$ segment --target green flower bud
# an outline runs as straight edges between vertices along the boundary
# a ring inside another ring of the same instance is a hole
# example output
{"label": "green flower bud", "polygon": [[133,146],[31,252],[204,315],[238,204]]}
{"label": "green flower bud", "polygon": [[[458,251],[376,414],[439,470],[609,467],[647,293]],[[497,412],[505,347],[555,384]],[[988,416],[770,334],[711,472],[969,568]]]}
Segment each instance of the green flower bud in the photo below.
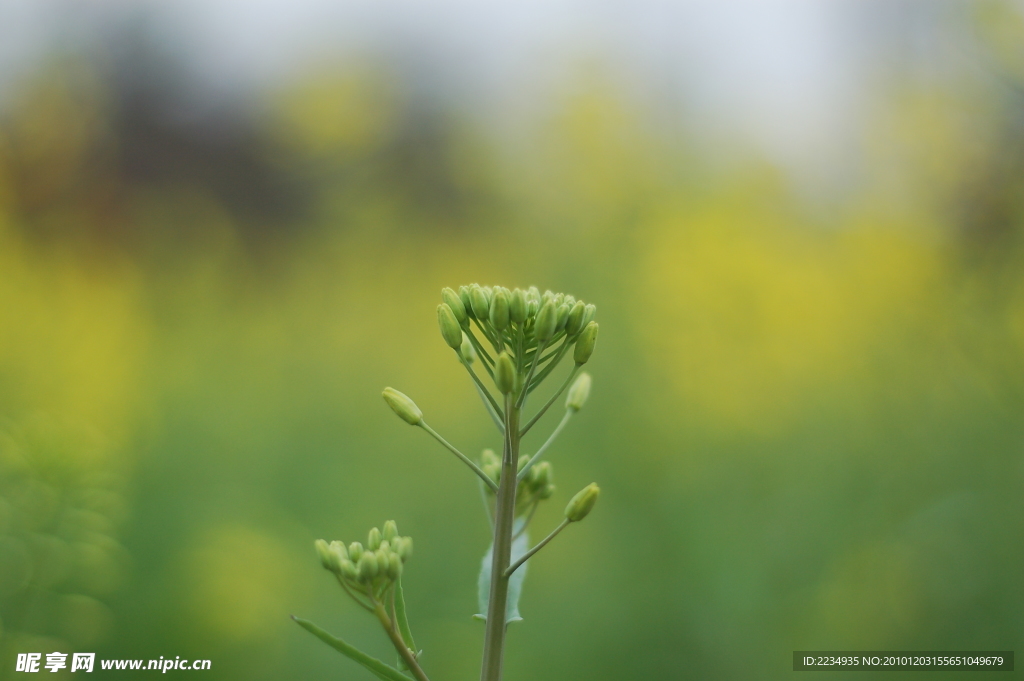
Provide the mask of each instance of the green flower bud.
{"label": "green flower bud", "polygon": [[464,332],[463,334],[462,341],[459,352],[462,357],[467,364],[471,364],[475,362],[477,358],[477,355],[474,347],[468,336]]}
{"label": "green flower bud", "polygon": [[556,333],[565,327],[571,309],[569,305],[563,304],[559,305],[556,311]]}
{"label": "green flower bud", "polygon": [[548,484],[538,492],[538,498],[542,500],[549,499],[554,493],[557,487],[553,484]]}
{"label": "green flower bud", "polygon": [[413,541],[411,537],[407,536],[406,537],[402,537],[399,545],[396,550],[403,562],[407,561],[413,554]]}
{"label": "green flower bud", "polygon": [[588,373],[582,372],[569,388],[565,405],[568,410],[576,411],[580,410],[588,398],[591,386],[591,378]]}
{"label": "green flower bud", "polygon": [[345,560],[341,562],[340,569],[341,575],[348,580],[355,581],[358,579],[358,572],[355,564],[350,560]]}
{"label": "green flower bud", "polygon": [[466,308],[464,303],[459,295],[453,289],[445,287],[442,291],[442,301],[450,307],[455,317],[461,325],[468,321]]}
{"label": "green flower bud", "polygon": [[364,582],[370,582],[376,577],[379,568],[375,553],[365,552],[360,558],[357,565],[357,576],[359,581]]}
{"label": "green flower bud", "polygon": [[396,522],[393,520],[389,520],[384,523],[382,534],[383,539],[390,541],[394,539],[398,535]]}
{"label": "green flower bud", "polygon": [[381,531],[376,527],[374,527],[369,531],[368,536],[367,549],[371,551],[376,551],[380,546],[382,539]]}
{"label": "green flower bud", "polygon": [[351,561],[358,563],[364,552],[364,549],[361,543],[357,542],[352,542],[349,547],[349,556]]}
{"label": "green flower bud", "polygon": [[464,286],[460,286],[459,291],[459,297],[467,314],[467,318],[475,318],[471,304],[471,297],[470,295],[471,287]]}
{"label": "green flower bud", "polygon": [[594,506],[600,493],[600,488],[594,483],[592,483],[584,488],[573,497],[568,504],[565,510],[565,517],[572,522],[579,522],[587,516]]}
{"label": "green flower bud", "polygon": [[329,546],[325,540],[321,539],[317,539],[314,544],[318,556],[323,567],[328,570],[332,570],[332,561]]}
{"label": "green flower bud", "polygon": [[462,329],[454,313],[448,304],[443,303],[437,306],[438,321],[442,336],[448,346],[456,350],[460,349],[463,339],[463,334]]}
{"label": "green flower bud", "polygon": [[596,314],[596,306],[592,304],[586,304],[584,314],[581,326],[584,328],[593,320]]}
{"label": "green flower bud", "polygon": [[576,342],[574,350],[574,360],[576,364],[581,365],[587,362],[595,349],[598,332],[598,324],[595,322],[590,322],[584,328]]}
{"label": "green flower bud", "polygon": [[511,321],[517,324],[521,324],[526,320],[528,313],[528,304],[524,293],[521,289],[515,288],[512,293],[509,306],[509,312]]}
{"label": "green flower bud", "polygon": [[529,286],[526,292],[528,300],[535,300],[539,301],[541,296],[539,289],[535,286]]}
{"label": "green flower bud", "polygon": [[537,314],[535,329],[535,336],[539,343],[545,343],[551,339],[555,332],[557,321],[557,314],[555,305],[549,301],[544,303]]}
{"label": "green flower bud", "polygon": [[530,475],[530,484],[533,489],[538,490],[546,487],[551,483],[552,473],[552,469],[549,462],[543,461],[531,468]]}
{"label": "green flower bud", "polygon": [[349,559],[345,545],[338,541],[332,541],[328,547],[332,571],[337,572],[340,570],[340,566],[343,561]]}
{"label": "green flower bud", "polygon": [[586,306],[582,301],[577,301],[572,308],[569,314],[566,322],[565,329],[568,335],[573,336],[583,328],[582,324]]}
{"label": "green flower bud", "polygon": [[507,352],[502,352],[495,361],[494,372],[494,381],[497,388],[502,394],[510,394],[515,388],[516,374],[514,365],[510,356]]}
{"label": "green flower bud", "polygon": [[422,420],[422,412],[410,398],[404,394],[392,388],[386,387],[382,394],[385,400],[394,412],[407,423],[411,425],[418,425]]}
{"label": "green flower bud", "polygon": [[402,559],[395,553],[391,551],[388,555],[388,568],[387,573],[390,580],[397,581],[401,575],[402,571]]}
{"label": "green flower bud", "polygon": [[563,304],[567,305],[571,308],[575,306],[576,300],[574,296],[566,294],[563,300]]}
{"label": "green flower bud", "polygon": [[481,464],[484,465],[500,465],[500,460],[492,449],[486,449],[482,451],[481,460]]}
{"label": "green flower bud", "polygon": [[470,291],[469,295],[471,303],[471,307],[475,317],[482,322],[489,321],[489,300],[485,290],[478,286],[474,286]]}
{"label": "green flower bud", "polygon": [[379,575],[386,575],[390,567],[390,558],[391,552],[379,549],[373,553],[377,561]]}
{"label": "green flower bud", "polygon": [[392,548],[390,541],[386,539],[383,539],[380,544],[379,550],[390,551]]}
{"label": "green flower bud", "polygon": [[[489,463],[482,466],[482,471],[496,484],[500,483],[501,468],[499,463]],[[487,487],[487,491],[494,492],[490,487]]]}
{"label": "green flower bud", "polygon": [[529,299],[527,305],[527,318],[535,318],[540,308],[540,301],[537,299]]}
{"label": "green flower bud", "polygon": [[490,309],[490,321],[492,325],[497,331],[501,332],[508,326],[510,318],[510,304],[508,295],[504,290],[499,288],[495,293],[491,302]]}

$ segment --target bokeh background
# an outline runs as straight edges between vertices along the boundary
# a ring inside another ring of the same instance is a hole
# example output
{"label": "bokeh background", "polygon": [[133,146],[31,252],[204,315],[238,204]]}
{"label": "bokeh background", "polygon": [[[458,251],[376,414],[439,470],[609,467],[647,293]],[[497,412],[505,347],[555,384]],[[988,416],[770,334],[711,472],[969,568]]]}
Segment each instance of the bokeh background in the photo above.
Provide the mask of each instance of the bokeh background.
{"label": "bokeh background", "polygon": [[507,6],[449,2],[20,2],[6,0],[0,17],[0,678],[12,677],[15,652],[96,652],[100,658],[211,658],[210,679],[370,678],[288,619],[298,613],[388,660],[386,639],[318,566],[314,538],[355,540],[390,517],[417,543],[405,577],[412,623],[432,679],[475,678],[483,630],[475,620],[475,575],[489,539],[474,480],[449,454],[393,416],[378,395],[386,384],[411,394],[442,434],[468,452],[499,444],[470,384],[437,332],[434,310],[442,287],[471,283],[548,287],[597,303],[601,332],[591,400],[551,451],[559,493],[536,517],[535,535],[556,523],[568,496],[594,479],[604,488],[597,511],[534,559],[508,653],[507,679],[789,679],[793,649],[1024,650],[1024,21],[1020,3],[923,2],[523,3]]}

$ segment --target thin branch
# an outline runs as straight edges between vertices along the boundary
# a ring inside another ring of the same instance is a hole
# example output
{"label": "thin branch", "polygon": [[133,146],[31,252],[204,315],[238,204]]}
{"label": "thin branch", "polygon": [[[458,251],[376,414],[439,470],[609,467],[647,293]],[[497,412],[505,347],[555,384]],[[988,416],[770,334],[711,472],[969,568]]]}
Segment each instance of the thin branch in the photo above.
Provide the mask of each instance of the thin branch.
{"label": "thin branch", "polygon": [[373,612],[373,608],[361,600],[348,586],[339,574],[335,573],[335,575],[339,583],[349,596],[359,605],[371,612]]}
{"label": "thin branch", "polygon": [[560,433],[576,410],[567,409],[562,419],[556,428],[545,442],[527,462],[518,474],[518,480],[523,480],[533,466],[539,459]]}
{"label": "thin branch", "polygon": [[492,489],[496,491],[498,487],[482,470],[480,467],[448,442],[429,426],[426,422],[421,420],[418,425],[454,454],[468,466]]}
{"label": "thin branch", "polygon": [[412,673],[418,681],[430,681],[419,665],[415,657],[405,643],[397,629],[393,620],[389,618],[384,606],[379,600],[374,599],[375,611],[379,620],[392,642],[397,651]]}
{"label": "thin branch", "polygon": [[574,365],[574,367],[561,386],[552,396],[548,401],[530,421],[525,425],[521,431],[520,436],[524,436],[546,412],[550,407],[560,396],[569,385],[580,369],[582,365]]}
{"label": "thin branch", "polygon": [[554,529],[548,536],[531,549],[518,560],[510,566],[503,574],[506,579],[510,577],[515,571],[519,567],[548,543],[567,526],[572,522],[565,518],[561,524]]}
{"label": "thin branch", "polygon": [[498,414],[500,408],[496,401],[483,384],[469,363],[456,351],[461,363],[469,373],[473,380],[489,414],[499,428],[500,432],[504,432],[504,426]]}
{"label": "thin branch", "polygon": [[529,386],[537,368],[540,355],[547,346],[547,342],[543,342],[538,348],[533,360],[530,371],[525,380],[520,395],[516,401],[515,408],[518,409],[522,409],[527,395]]}

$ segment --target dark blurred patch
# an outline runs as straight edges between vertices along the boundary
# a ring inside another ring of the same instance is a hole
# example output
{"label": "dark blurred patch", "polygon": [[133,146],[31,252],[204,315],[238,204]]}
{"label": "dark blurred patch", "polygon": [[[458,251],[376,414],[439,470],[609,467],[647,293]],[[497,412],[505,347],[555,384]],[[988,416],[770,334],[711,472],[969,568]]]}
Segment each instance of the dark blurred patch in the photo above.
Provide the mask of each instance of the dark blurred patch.
{"label": "dark blurred patch", "polygon": [[460,230],[475,226],[499,205],[497,186],[485,169],[494,165],[483,145],[463,131],[469,127],[433,103],[406,96],[410,88],[392,73],[387,76],[403,92],[391,102],[399,109],[386,112],[388,129],[368,142],[358,154],[309,153],[279,145],[281,121],[261,121],[259,102],[237,101],[202,89],[187,70],[135,33],[113,40],[117,50],[67,56],[44,67],[17,94],[14,104],[0,114],[0,166],[9,183],[8,202],[22,229],[38,243],[84,242],[98,249],[141,254],[171,245],[178,250],[202,250],[202,226],[140,216],[134,208],[138,196],[202,195],[225,211],[244,246],[257,253],[271,251],[313,229],[344,229],[354,223],[345,216],[366,214],[361,205],[384,206],[394,228]]}

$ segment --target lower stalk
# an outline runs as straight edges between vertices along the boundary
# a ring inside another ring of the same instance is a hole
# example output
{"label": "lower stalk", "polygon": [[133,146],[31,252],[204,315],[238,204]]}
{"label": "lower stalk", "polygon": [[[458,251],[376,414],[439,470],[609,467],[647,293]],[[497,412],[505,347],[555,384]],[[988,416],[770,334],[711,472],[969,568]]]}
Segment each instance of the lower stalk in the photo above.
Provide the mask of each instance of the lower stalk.
{"label": "lower stalk", "polygon": [[511,562],[511,547],[513,536],[520,437],[519,432],[520,409],[511,395],[505,395],[505,429],[500,483],[497,489],[491,576],[481,676],[481,681],[500,681],[502,674],[503,657],[506,629],[506,613],[509,579],[504,575]]}

